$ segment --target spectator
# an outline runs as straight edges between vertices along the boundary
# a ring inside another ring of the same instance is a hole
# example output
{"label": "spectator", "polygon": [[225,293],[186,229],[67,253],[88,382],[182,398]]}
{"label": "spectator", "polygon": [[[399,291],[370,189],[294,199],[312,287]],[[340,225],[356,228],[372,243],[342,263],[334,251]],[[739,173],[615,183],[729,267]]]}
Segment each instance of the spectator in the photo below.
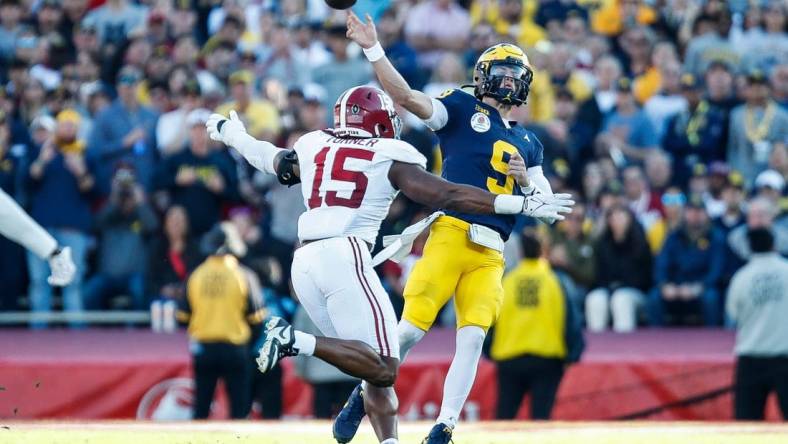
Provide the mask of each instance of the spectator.
{"label": "spectator", "polygon": [[686,186],[692,173],[693,167],[698,164],[708,164],[715,161],[724,159],[724,147],[727,123],[723,112],[702,98],[701,88],[696,78],[690,74],[685,74],[681,80],[682,93],[688,106],[667,121],[665,133],[662,139],[662,147],[674,158],[674,177],[677,183],[682,187]]}
{"label": "spectator", "polygon": [[85,24],[94,27],[98,32],[98,36],[103,46],[112,45],[119,48],[129,36],[132,31],[139,30],[144,26],[147,14],[146,10],[142,7],[124,0],[108,0],[103,5],[93,10],[84,18]]}
{"label": "spectator", "polygon": [[188,125],[186,125],[186,118],[192,111],[201,107],[202,103],[200,85],[196,80],[190,79],[185,82],[183,88],[179,91],[173,91],[180,95],[180,106],[173,110],[162,115],[158,120],[156,128],[156,139],[159,150],[164,157],[180,152],[187,146],[189,134]]}
{"label": "spectator", "polygon": [[743,261],[747,261],[752,253],[747,243],[747,229],[762,228],[767,228],[771,230],[774,237],[774,242],[776,250],[784,256],[788,257],[788,219],[784,218],[776,218],[781,213],[773,201],[763,197],[758,197],[747,203],[747,225],[739,227],[731,231],[728,237],[728,244],[739,259]]}
{"label": "spectator", "polygon": [[183,207],[175,205],[169,208],[164,216],[163,231],[162,235],[155,241],[150,249],[148,283],[148,289],[153,298],[162,299],[182,300],[185,296],[185,287],[187,278],[198,265],[202,259],[197,244],[189,234],[189,226],[187,213]]}
{"label": "spectator", "polygon": [[491,356],[498,366],[498,419],[514,419],[525,394],[531,392],[531,419],[549,419],[560,383],[566,366],[579,360],[584,348],[581,326],[573,307],[565,295],[547,260],[542,257],[542,249],[538,239],[533,233],[523,232],[522,239],[524,258],[516,268],[506,275],[503,282],[505,296],[500,316],[496,324],[492,341]]}
{"label": "spectator", "polygon": [[773,99],[784,109],[788,109],[788,61],[773,68],[770,78],[772,89],[772,93]]}
{"label": "spectator", "polygon": [[184,207],[187,213],[192,235],[196,237],[202,235],[220,220],[222,206],[226,203],[236,200],[238,196],[236,171],[228,158],[212,150],[204,125],[211,112],[205,109],[195,109],[187,117],[186,122],[189,129],[189,148],[164,160],[158,171],[157,178],[157,189],[167,191],[173,203]]}
{"label": "spectator", "polygon": [[679,188],[675,187],[669,187],[661,197],[661,202],[663,210],[663,217],[656,222],[647,234],[648,241],[652,252],[657,255],[661,250],[667,235],[678,228],[682,222],[684,206],[686,203],[686,198]]}
{"label": "spectator", "polygon": [[641,161],[646,158],[649,153],[658,147],[658,140],[653,127],[647,117],[637,105],[631,90],[631,82],[625,78],[621,78],[617,84],[616,109],[606,117],[603,128],[596,141],[597,153],[611,156],[617,166],[623,167],[627,162],[636,161]]}
{"label": "spectator", "polygon": [[[300,55],[300,59],[306,63],[310,70],[323,64],[330,62],[331,54],[322,42],[316,38],[315,31],[309,22],[305,21],[300,21],[293,26],[295,26],[293,40],[296,47],[295,49]],[[381,35],[382,31],[383,21],[378,22],[379,38],[383,41]]]}
{"label": "spectator", "polygon": [[147,308],[145,286],[146,262],[148,258],[147,241],[159,226],[156,216],[147,203],[145,193],[137,181],[133,169],[126,166],[120,166],[113,177],[109,203],[97,215],[95,221],[99,235],[98,268],[92,278],[87,281],[84,290],[85,306],[89,309],[98,310],[107,308],[108,297],[120,295],[127,295],[131,297],[130,308],[138,310]]}
{"label": "spectator", "polygon": [[[281,187],[272,175],[267,175],[266,185],[273,185],[265,196],[270,209],[270,235],[267,241],[267,253],[276,258],[283,273],[282,281],[276,290],[280,293],[289,294],[288,284],[290,279],[290,273],[294,251],[298,242],[297,224],[292,223],[306,210],[301,192],[297,187]],[[297,131],[289,135],[286,146],[291,148],[295,142],[303,133]]]}
{"label": "spectator", "polygon": [[657,193],[653,193],[650,189],[647,181],[641,168],[637,166],[629,166],[623,170],[622,176],[624,184],[624,190],[628,205],[647,234],[662,216],[664,212],[661,201],[661,196]]}
{"label": "spectator", "polygon": [[138,102],[137,89],[142,78],[140,71],[128,65],[120,70],[117,79],[117,87],[118,97],[113,103],[98,114],[94,121],[93,129],[88,140],[88,152],[94,157],[100,159],[102,166],[98,174],[99,185],[104,191],[109,188],[110,176],[115,164],[120,161],[133,165],[137,172],[139,181],[146,190],[150,189],[154,166],[157,155],[154,140],[154,133],[157,117],[153,111]]}
{"label": "spectator", "polygon": [[727,153],[728,163],[736,166],[750,183],[760,171],[765,168],[773,144],[788,139],[788,111],[781,108],[770,98],[770,88],[764,73],[760,71],[756,71],[748,73],[745,91],[746,103],[732,110]]}
{"label": "spectator", "polygon": [[23,11],[20,4],[17,0],[3,0],[0,3],[0,59],[4,64],[14,58],[17,39],[22,30],[21,22]]}
{"label": "spectator", "polygon": [[[0,298],[0,311],[7,310],[13,310],[17,304],[17,298],[25,292],[26,270],[24,259],[24,249],[18,244],[0,235],[0,280],[4,289],[3,294]],[[21,170],[26,152],[25,145],[12,145],[10,125],[10,120],[2,109],[0,109],[0,190],[13,197],[22,192],[18,178]]]}
{"label": "spectator", "polygon": [[664,325],[666,311],[673,316],[700,313],[704,326],[720,326],[720,297],[717,287],[723,270],[724,238],[710,223],[702,198],[693,195],[689,200],[684,212],[683,225],[669,235],[660,253],[656,258],[655,277],[656,288],[650,293],[648,311],[651,324],[657,326]]}
{"label": "spectator", "polygon": [[299,51],[293,41],[292,30],[282,24],[274,26],[271,34],[269,47],[262,60],[260,73],[265,77],[275,79],[288,88],[303,85],[309,82],[310,74],[309,64],[313,62],[307,58],[309,54],[305,51]]}
{"label": "spectator", "polygon": [[693,32],[694,36],[689,42],[686,50],[684,64],[684,71],[699,77],[705,72],[712,60],[722,60],[735,66],[738,64],[739,57],[730,44],[726,39],[727,36],[721,35],[720,28],[716,17],[704,14],[702,14],[695,19],[693,26]]}
{"label": "spectator", "polygon": [[325,90],[325,105],[328,116],[333,116],[334,101],[346,90],[352,87],[365,84],[372,80],[371,65],[362,58],[351,55],[348,50],[350,42],[346,37],[346,28],[344,24],[330,24],[325,30],[325,40],[333,56],[331,61],[314,69],[312,73],[312,81],[322,86]]}
{"label": "spectator", "polygon": [[[403,36],[402,25],[398,19],[395,9],[391,8],[385,12],[377,23],[378,38],[384,48],[388,58],[396,69],[412,87],[421,89],[424,83],[422,72],[418,64],[417,53],[405,40]],[[485,45],[485,49],[492,45]],[[475,57],[472,62],[475,63],[476,59]]]}
{"label": "spectator", "polygon": [[757,176],[754,184],[755,186],[755,197],[763,197],[769,200],[779,209],[780,198],[781,200],[785,186],[785,179],[781,174],[773,170],[765,170]]}
{"label": "spectator", "polygon": [[758,228],[747,231],[749,245],[753,254],[747,265],[735,274],[728,290],[726,312],[737,324],[736,344],[734,351],[737,357],[734,387],[734,415],[737,420],[763,420],[767,398],[772,391],[776,391],[783,419],[788,419],[788,347],[785,317],[788,313],[788,261],[774,251],[774,240],[770,230],[763,228]]}
{"label": "spectator", "polygon": [[601,114],[605,115],[613,109],[616,103],[617,89],[618,82],[621,77],[622,69],[620,62],[615,58],[611,56],[604,56],[596,61],[594,68],[594,74],[596,85],[594,95],[595,100]]}
{"label": "spectator", "polygon": [[725,256],[722,280],[722,285],[727,286],[732,276],[744,263],[733,251],[728,240],[730,233],[739,227],[745,225],[746,221],[746,215],[744,211],[745,205],[744,201],[746,196],[744,188],[744,183],[740,173],[733,171],[729,174],[728,179],[722,190],[721,197],[724,204],[724,212],[713,221],[715,228],[721,232],[726,240],[725,245]]}
{"label": "spectator", "polygon": [[[312,386],[314,391],[313,408],[314,417],[320,419],[331,419],[341,410],[347,398],[347,394],[351,392],[359,384],[358,380],[340,371],[335,367],[317,358],[305,356],[296,356],[294,366],[297,376]],[[302,307],[298,307],[293,322],[293,327],[301,331],[312,334],[321,334]]]}
{"label": "spectator", "polygon": [[216,109],[217,113],[227,116],[231,110],[235,110],[244,123],[250,135],[260,140],[274,140],[278,134],[280,129],[278,112],[275,106],[269,101],[253,97],[254,83],[254,77],[251,72],[243,70],[234,72],[229,78],[229,84],[233,101],[224,104]]}
{"label": "spectator", "polygon": [[582,307],[584,296],[594,283],[596,273],[593,241],[587,233],[584,226],[586,221],[585,207],[581,202],[573,207],[572,213],[567,215],[566,219],[558,224],[555,229],[550,231],[550,238],[548,259],[568,296],[576,307]]}
{"label": "spectator", "polygon": [[624,206],[616,205],[606,212],[602,234],[594,246],[597,274],[593,289],[586,298],[585,307],[587,327],[592,331],[604,331],[607,327],[611,312],[613,320],[613,330],[619,332],[631,332],[637,327],[638,309],[644,305],[646,292],[651,285],[651,270],[652,256],[644,233],[631,211]]}
{"label": "spectator", "polygon": [[647,100],[644,105],[644,111],[649,118],[658,138],[661,139],[666,131],[667,121],[674,115],[687,109],[687,100],[682,94],[682,79],[679,62],[672,60],[659,67],[660,79],[660,87],[658,93]]}
{"label": "spectator", "polygon": [[[408,43],[418,51],[420,65],[425,68],[432,69],[446,52],[455,52],[460,51],[466,47],[470,34],[470,17],[467,11],[459,6],[455,0],[428,0],[411,8],[408,13],[405,22],[404,32]],[[335,94],[330,97],[335,97],[340,94]]]}
{"label": "spectator", "polygon": [[[86,270],[85,262],[89,240],[88,236],[93,224],[90,205],[97,194],[95,175],[96,168],[84,152],[84,142],[75,138],[78,131],[78,119],[74,111],[63,111],[58,117],[54,134],[48,135],[42,145],[31,152],[31,158],[35,159],[24,173],[26,185],[30,198],[30,215],[41,225],[50,232],[60,245],[71,248],[77,272],[72,283],[63,290],[64,309],[69,312],[77,313],[83,310],[82,279]],[[48,263],[29,252],[27,259],[30,282],[29,296],[32,312],[49,312],[52,304],[52,290],[46,281],[50,273]],[[33,328],[44,328],[46,323],[32,323]],[[78,327],[82,323],[72,322],[71,327]]]}
{"label": "spectator", "polygon": [[239,265],[237,257],[245,254],[246,247],[231,223],[224,223],[210,232],[203,245],[212,253],[190,276],[187,286],[187,296],[177,313],[179,321],[188,323],[188,332],[192,342],[191,347],[195,385],[194,419],[208,419],[218,378],[223,380],[230,403],[230,416],[233,420],[246,418],[250,406],[249,399],[250,383],[248,347],[251,334],[251,326],[259,325],[263,319],[262,301],[251,291],[249,277],[246,271]]}
{"label": "spectator", "polygon": [[432,79],[424,88],[424,93],[432,97],[437,97],[448,90],[458,88],[466,82],[466,72],[459,56],[454,53],[446,53],[440,60],[433,73]]}
{"label": "spectator", "polygon": [[[736,89],[734,84],[733,69],[727,62],[720,60],[712,60],[709,65],[704,77],[706,101],[711,105],[722,111],[727,121],[730,113],[740,103],[736,95]],[[723,133],[727,134],[727,130]]]}
{"label": "spectator", "polygon": [[668,187],[672,182],[672,159],[665,151],[659,150],[650,154],[645,160],[645,171],[649,186],[656,193],[661,195]]}
{"label": "spectator", "polygon": [[745,69],[751,70],[758,69],[769,73],[776,65],[788,63],[788,35],[786,35],[786,6],[784,2],[772,1],[774,2],[766,2],[763,14],[763,19],[765,31],[760,37],[755,45],[752,45],[742,57],[742,63]]}
{"label": "spectator", "polygon": [[572,171],[579,174],[583,165],[593,158],[593,142],[597,129],[581,115],[578,105],[574,100],[570,92],[564,88],[559,88],[555,94],[554,119],[544,124],[544,128],[552,139],[560,146],[559,150],[567,154]]}

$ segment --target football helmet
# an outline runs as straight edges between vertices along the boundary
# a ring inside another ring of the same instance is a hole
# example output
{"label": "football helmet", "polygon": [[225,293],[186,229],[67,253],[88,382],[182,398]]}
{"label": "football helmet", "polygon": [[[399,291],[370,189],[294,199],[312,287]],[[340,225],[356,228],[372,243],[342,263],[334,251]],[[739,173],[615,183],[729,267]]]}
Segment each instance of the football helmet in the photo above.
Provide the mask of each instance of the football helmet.
{"label": "football helmet", "polygon": [[339,96],[334,108],[334,126],[333,133],[339,137],[369,138],[374,137],[399,139],[402,125],[401,120],[397,114],[392,100],[380,89],[368,86],[360,86],[349,89]]}
{"label": "football helmet", "polygon": [[[477,61],[474,71],[475,95],[480,99],[485,96],[493,97],[501,103],[519,106],[525,103],[528,95],[533,77],[533,72],[528,59],[522,49],[515,45],[507,43],[502,43],[493,46],[484,51]],[[511,85],[507,84],[506,78],[512,79]]]}

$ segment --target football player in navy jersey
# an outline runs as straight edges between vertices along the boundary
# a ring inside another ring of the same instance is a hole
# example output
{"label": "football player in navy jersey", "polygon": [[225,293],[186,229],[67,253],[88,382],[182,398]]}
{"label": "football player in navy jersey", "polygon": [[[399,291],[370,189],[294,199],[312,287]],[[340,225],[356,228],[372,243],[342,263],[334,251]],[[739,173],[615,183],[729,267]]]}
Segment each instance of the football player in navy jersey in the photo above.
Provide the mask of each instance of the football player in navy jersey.
{"label": "football player in navy jersey", "polygon": [[[424,121],[439,138],[443,162],[442,176],[449,181],[478,187],[499,195],[553,194],[542,170],[543,146],[533,133],[507,119],[512,109],[526,102],[533,75],[527,56],[517,45],[504,43],[492,46],[483,52],[476,63],[472,88],[448,90],[437,98],[432,98],[417,90],[413,90],[391,64],[377,39],[376,29],[370,17],[364,23],[351,12],[347,18],[348,37],[362,47],[383,88],[394,101]],[[474,215],[449,211],[433,223],[421,260],[416,263],[404,290],[405,305],[398,331],[401,359],[422,338],[432,325],[440,309],[454,296],[457,319],[456,351],[445,382],[441,410],[435,425],[423,442],[429,444],[448,444],[474,380],[486,333],[498,317],[503,298],[502,279],[504,270],[503,247],[513,228],[515,217],[503,215]],[[356,388],[334,425],[334,436],[340,442],[350,442],[364,414],[362,407],[363,389]]]}

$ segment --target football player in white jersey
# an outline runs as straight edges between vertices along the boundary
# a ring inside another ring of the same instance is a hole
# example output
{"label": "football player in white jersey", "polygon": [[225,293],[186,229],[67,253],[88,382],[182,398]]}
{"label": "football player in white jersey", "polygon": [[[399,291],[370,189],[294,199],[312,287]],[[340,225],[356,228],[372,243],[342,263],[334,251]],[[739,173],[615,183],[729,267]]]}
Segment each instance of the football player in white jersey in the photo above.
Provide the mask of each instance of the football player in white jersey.
{"label": "football player in white jersey", "polygon": [[0,189],[0,234],[21,245],[49,263],[51,274],[47,281],[54,286],[65,286],[71,283],[76,271],[76,267],[72,260],[69,247],[62,248],[57,244],[56,240],[27,214],[22,209],[10,196]]}
{"label": "football player in white jersey", "polygon": [[334,128],[308,133],[297,140],[292,151],[250,137],[233,110],[228,118],[214,113],[206,124],[210,137],[236,149],[257,169],[277,176],[280,182],[287,185],[302,183],[302,193],[307,211],[299,217],[298,230],[301,245],[294,255],[292,271],[293,286],[299,301],[325,337],[315,336],[294,329],[282,319],[274,318],[267,323],[265,340],[257,360],[260,371],[267,372],[284,356],[313,355],[364,381],[363,406],[381,443],[397,443],[397,400],[393,390],[399,363],[396,317],[387,295],[373,268],[370,252],[391,203],[399,191],[420,204],[472,213],[501,214],[524,214],[535,217],[562,217],[573,204],[569,195],[532,196],[495,195],[475,187],[454,184],[425,171],[426,158],[408,143],[398,140],[401,123],[391,101],[382,90],[371,87],[354,87],[343,93],[334,106]]}

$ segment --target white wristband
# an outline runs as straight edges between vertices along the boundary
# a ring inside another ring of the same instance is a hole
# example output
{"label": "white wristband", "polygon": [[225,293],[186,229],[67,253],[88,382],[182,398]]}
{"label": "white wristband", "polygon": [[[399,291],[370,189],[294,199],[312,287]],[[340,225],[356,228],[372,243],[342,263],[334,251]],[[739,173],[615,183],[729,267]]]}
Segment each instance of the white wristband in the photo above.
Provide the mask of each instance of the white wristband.
{"label": "white wristband", "polygon": [[385,56],[385,52],[383,48],[380,43],[381,42],[376,42],[373,46],[367,49],[363,47],[363,52],[368,60],[373,63],[379,60]]}
{"label": "white wristband", "polygon": [[524,196],[506,195],[500,194],[502,195],[497,195],[494,201],[494,209],[496,214],[519,214],[523,212],[525,200]]}

